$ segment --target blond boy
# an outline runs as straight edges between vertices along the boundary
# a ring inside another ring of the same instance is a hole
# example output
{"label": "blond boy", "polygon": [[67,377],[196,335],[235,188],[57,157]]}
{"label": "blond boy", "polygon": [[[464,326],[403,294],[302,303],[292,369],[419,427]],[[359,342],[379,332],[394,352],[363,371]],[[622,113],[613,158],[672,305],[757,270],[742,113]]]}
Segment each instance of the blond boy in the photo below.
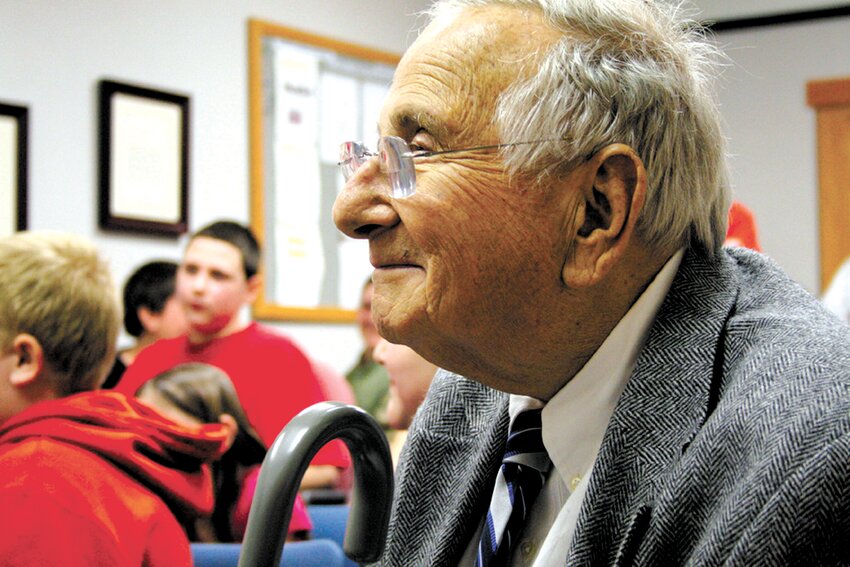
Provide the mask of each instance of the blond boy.
{"label": "blond boy", "polygon": [[0,555],[5,565],[191,565],[187,538],[173,514],[190,515],[209,513],[212,503],[212,490],[205,462],[219,455],[225,443],[226,432],[218,424],[191,429],[179,427],[141,403],[117,393],[97,390],[113,357],[119,318],[117,297],[108,267],[89,242],[69,234],[24,232],[0,239],[0,525]]}

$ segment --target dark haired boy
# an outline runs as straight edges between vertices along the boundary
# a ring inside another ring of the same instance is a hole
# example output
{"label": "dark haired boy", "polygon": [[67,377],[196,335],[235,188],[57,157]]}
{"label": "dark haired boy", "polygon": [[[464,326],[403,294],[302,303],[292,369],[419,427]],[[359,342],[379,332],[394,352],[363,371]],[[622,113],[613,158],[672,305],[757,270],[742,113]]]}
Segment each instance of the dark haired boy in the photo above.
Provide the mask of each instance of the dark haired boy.
{"label": "dark haired boy", "polygon": [[114,388],[121,378],[126,369],[130,365],[141,350],[161,339],[173,338],[185,334],[187,325],[184,311],[175,296],[175,283],[178,266],[174,261],[152,261],[139,266],[128,278],[123,288],[124,327],[128,334],[136,338],[135,344],[128,348],[121,350],[115,358],[115,362],[102,387],[106,389]]}

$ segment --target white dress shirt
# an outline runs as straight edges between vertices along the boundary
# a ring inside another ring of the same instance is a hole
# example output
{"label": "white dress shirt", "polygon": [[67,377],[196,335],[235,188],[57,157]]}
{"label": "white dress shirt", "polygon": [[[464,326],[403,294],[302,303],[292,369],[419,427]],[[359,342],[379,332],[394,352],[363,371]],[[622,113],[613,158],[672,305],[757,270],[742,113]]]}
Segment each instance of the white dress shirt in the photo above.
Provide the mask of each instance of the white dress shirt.
{"label": "white dress shirt", "polygon": [[[669,290],[683,256],[682,249],[672,256],[586,364],[545,406],[542,412],[542,432],[544,445],[554,465],[541,492],[531,509],[527,525],[513,552],[511,564],[515,566],[547,567],[564,565],[595,458],[617,401],[633,371],[638,354],[643,346],[655,317]],[[525,396],[511,395],[509,409],[511,422],[523,410],[543,405],[541,401]],[[473,566],[481,530],[480,526],[458,565]]]}

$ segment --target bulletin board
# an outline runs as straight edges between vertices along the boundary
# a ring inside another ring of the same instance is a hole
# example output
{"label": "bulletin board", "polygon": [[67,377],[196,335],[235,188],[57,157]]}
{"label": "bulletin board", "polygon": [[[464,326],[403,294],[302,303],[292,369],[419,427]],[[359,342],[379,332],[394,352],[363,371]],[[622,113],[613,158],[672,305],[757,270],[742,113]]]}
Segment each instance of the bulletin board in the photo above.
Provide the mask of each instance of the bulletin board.
{"label": "bulletin board", "polygon": [[352,140],[373,143],[377,137],[377,119],[399,56],[258,20],[249,20],[249,53],[251,172],[251,226],[263,244],[262,287],[253,310],[254,318],[272,320],[330,322],[353,322],[362,287],[371,272],[367,241],[350,239],[337,230],[332,220],[332,205],[345,184],[338,168],[340,143]]}

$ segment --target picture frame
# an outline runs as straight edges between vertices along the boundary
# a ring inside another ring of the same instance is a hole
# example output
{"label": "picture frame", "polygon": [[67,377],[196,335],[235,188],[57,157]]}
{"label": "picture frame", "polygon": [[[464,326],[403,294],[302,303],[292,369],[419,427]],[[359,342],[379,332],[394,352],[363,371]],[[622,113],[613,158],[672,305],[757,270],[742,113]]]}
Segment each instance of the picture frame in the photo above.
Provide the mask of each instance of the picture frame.
{"label": "picture frame", "polygon": [[7,236],[17,231],[26,230],[28,226],[28,128],[29,112],[27,107],[0,102],[0,236]]}
{"label": "picture frame", "polygon": [[339,147],[343,141],[360,140],[372,145],[377,138],[377,117],[401,56],[256,19],[249,21],[249,104],[251,179],[251,227],[264,246],[261,287],[252,310],[255,319],[334,323],[354,323],[364,282],[371,276],[367,241],[350,239],[335,228],[331,211],[335,199],[345,184],[338,167]]}
{"label": "picture frame", "polygon": [[99,223],[102,229],[168,236],[178,236],[188,230],[190,115],[190,100],[188,96],[137,85],[103,79],[99,83]]}

